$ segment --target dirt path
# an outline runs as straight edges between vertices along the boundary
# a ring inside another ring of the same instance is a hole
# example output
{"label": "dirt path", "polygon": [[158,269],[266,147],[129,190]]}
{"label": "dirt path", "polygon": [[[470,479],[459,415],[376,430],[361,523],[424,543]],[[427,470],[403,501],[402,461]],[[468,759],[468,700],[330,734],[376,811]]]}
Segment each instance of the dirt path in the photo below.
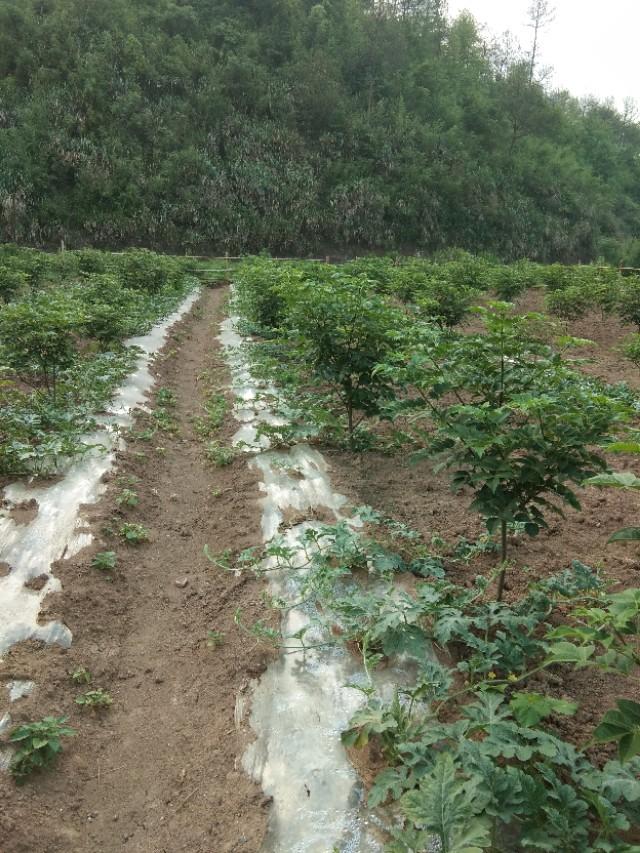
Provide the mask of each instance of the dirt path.
{"label": "dirt path", "polygon": [[[66,714],[79,734],[68,745],[58,767],[19,788],[4,774],[0,774],[0,852],[8,853],[109,853],[117,851],[136,853],[217,853],[259,850],[269,811],[260,790],[245,776],[239,762],[249,735],[244,725],[233,722],[238,697],[248,696],[248,683],[265,667],[265,652],[239,633],[232,620],[238,606],[249,619],[262,615],[261,583],[220,573],[202,556],[205,543],[215,552],[248,547],[260,542],[257,482],[241,456],[223,468],[207,462],[203,445],[194,433],[192,417],[200,412],[205,371],[209,381],[225,386],[229,379],[215,336],[224,311],[225,291],[207,291],[190,315],[175,327],[156,366],[158,385],[174,392],[177,434],[159,433],[149,442],[131,442],[112,478],[107,495],[86,516],[98,540],[71,560],[61,562],[55,571],[62,581],[63,594],[47,599],[47,618],[63,618],[75,637],[70,651],[29,643],[14,648],[0,666],[0,684],[16,679],[33,679],[39,686],[33,694],[12,706],[14,722]],[[82,664],[94,674],[92,687],[104,687],[113,695],[113,707],[100,715],[80,711],[74,700],[83,689],[73,685],[68,674]],[[150,543],[127,547],[113,534],[124,520],[141,524],[150,529]],[[111,581],[89,566],[95,551],[117,550],[118,566]],[[136,477],[139,506],[121,512],[114,501],[126,477]],[[228,412],[218,438],[227,443],[236,426]],[[212,649],[206,642],[210,629],[224,634],[224,644]]]}

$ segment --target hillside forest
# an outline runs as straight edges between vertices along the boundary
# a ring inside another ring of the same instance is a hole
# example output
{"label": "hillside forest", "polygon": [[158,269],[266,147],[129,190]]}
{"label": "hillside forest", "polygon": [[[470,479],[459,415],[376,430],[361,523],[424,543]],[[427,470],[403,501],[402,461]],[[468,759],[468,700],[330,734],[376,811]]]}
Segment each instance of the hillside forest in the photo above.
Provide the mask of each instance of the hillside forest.
{"label": "hillside forest", "polygon": [[532,66],[530,54],[502,42],[488,43],[471,15],[448,16],[445,0],[111,0],[108,4],[78,0],[2,0],[0,7],[0,240],[48,248],[144,246],[174,251],[236,253],[264,250],[298,255],[363,250],[435,251],[452,246],[508,261],[524,257],[537,261],[638,263],[637,224],[640,202],[640,127],[632,107],[621,113],[611,105],[553,90],[542,70]]}

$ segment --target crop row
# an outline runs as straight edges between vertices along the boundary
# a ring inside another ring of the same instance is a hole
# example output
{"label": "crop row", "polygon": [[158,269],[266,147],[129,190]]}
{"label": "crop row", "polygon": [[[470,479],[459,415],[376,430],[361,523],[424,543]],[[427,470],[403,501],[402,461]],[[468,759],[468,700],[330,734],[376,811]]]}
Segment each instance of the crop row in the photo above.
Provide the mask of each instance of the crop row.
{"label": "crop row", "polygon": [[[613,315],[640,328],[640,276],[633,274],[624,277],[616,268],[593,265],[543,265],[527,261],[510,264],[496,264],[484,259],[462,253],[450,260],[428,261],[416,259],[395,261],[387,258],[358,260],[346,265],[349,273],[366,275],[381,292],[397,295],[404,302],[423,302],[426,296],[434,301],[433,313],[451,325],[461,321],[473,300],[484,293],[490,293],[500,299],[513,300],[535,286],[544,289],[546,310],[562,319],[573,320],[583,316],[590,310],[598,310],[604,314]],[[444,293],[450,294],[453,306],[442,305]]]}
{"label": "crop row", "polygon": [[[544,291],[546,311],[564,320],[575,320],[594,310],[613,316],[640,329],[640,276],[633,271],[626,275],[616,268],[599,265],[544,265],[524,260],[507,265],[462,252],[450,252],[445,255],[427,259],[411,257],[367,257],[347,262],[339,267],[343,274],[367,279],[374,291],[404,304],[411,305],[424,316],[433,318],[442,324],[453,326],[463,321],[476,301],[488,296],[509,301],[515,300],[533,287]],[[332,267],[314,262],[304,262],[289,270],[289,274],[320,278],[332,274]],[[275,273],[276,262],[257,258],[245,263],[244,278],[251,268],[268,278]],[[269,321],[267,315],[259,321]]]}
{"label": "crop row", "polygon": [[137,250],[116,255],[90,250],[51,255],[10,246],[0,247],[0,293],[6,301],[0,305],[0,475],[48,473],[65,459],[84,453],[89,447],[81,438],[95,428],[94,415],[102,410],[135,362],[136,350],[123,344],[128,337],[146,332],[156,322],[175,308],[195,282],[186,272],[185,261]]}
{"label": "crop row", "polygon": [[[608,452],[640,452],[635,430],[637,399],[627,386],[610,386],[583,375],[571,355],[574,342],[543,314],[518,315],[509,303],[492,301],[474,276],[483,264],[467,257],[444,264],[371,260],[333,267],[316,263],[281,264],[261,258],[246,261],[236,272],[234,302],[241,326],[254,337],[247,349],[254,373],[281,386],[276,401],[288,425],[262,428],[272,441],[288,444],[303,439],[336,443],[360,452],[374,445],[391,453],[403,449],[449,473],[451,486],[487,524],[487,536],[461,550],[423,542],[418,535],[365,509],[358,512],[369,528],[359,536],[345,523],[307,530],[296,548],[277,539],[255,555],[255,572],[267,565],[298,579],[300,602],[314,601],[328,641],[359,650],[369,680],[361,686],[367,700],[343,736],[348,747],[369,746],[385,760],[370,793],[371,804],[397,802],[400,818],[388,850],[421,853],[437,835],[443,850],[471,853],[482,850],[638,851],[626,832],[640,824],[640,704],[622,698],[578,744],[561,739],[557,720],[577,711],[577,703],[535,688],[542,672],[563,680],[578,668],[634,678],[640,661],[640,589],[613,592],[609,580],[577,561],[559,575],[532,583],[524,597],[503,601],[505,574],[519,569],[507,550],[512,536],[536,536],[552,516],[579,507],[584,486],[639,488],[634,474],[610,472]],[[376,689],[375,668],[397,655],[410,657],[416,676],[389,699]],[[495,570],[464,588],[447,579],[448,567],[481,552],[496,553]],[[605,762],[593,744],[616,742],[618,755]],[[613,536],[619,541],[640,539],[639,528],[628,527]],[[473,310],[478,319],[473,327],[460,330],[456,325]],[[575,267],[578,273],[617,279],[619,274]],[[416,582],[397,586],[398,576],[415,575]],[[306,641],[298,636],[279,639],[284,645]],[[308,556],[303,572],[298,561],[300,548]],[[550,278],[546,283],[549,295],[559,291]],[[245,552],[239,566],[252,562]]]}

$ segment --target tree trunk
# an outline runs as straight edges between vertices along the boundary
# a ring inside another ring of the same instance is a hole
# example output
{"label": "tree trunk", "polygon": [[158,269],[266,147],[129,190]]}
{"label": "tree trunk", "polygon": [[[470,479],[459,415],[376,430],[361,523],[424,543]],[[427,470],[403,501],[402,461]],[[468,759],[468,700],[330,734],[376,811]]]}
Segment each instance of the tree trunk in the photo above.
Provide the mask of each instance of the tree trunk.
{"label": "tree trunk", "polygon": [[507,546],[507,521],[501,521],[501,563],[502,567],[498,578],[497,601],[502,601],[506,572]]}
{"label": "tree trunk", "polygon": [[354,431],[353,414],[353,405],[351,401],[349,401],[347,410],[348,416],[348,420],[349,438],[351,446],[353,447],[353,435]]}

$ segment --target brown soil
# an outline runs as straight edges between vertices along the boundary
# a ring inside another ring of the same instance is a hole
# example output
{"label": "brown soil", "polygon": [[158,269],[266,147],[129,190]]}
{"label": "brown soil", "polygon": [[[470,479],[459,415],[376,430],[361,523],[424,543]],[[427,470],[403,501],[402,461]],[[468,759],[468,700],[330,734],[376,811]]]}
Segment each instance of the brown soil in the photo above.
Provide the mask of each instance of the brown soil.
{"label": "brown soil", "polygon": [[[513,599],[523,595],[530,581],[565,570],[575,558],[596,569],[611,582],[614,590],[640,586],[640,548],[632,543],[607,545],[607,539],[616,529],[638,523],[640,519],[640,493],[611,489],[587,488],[578,491],[583,510],[579,513],[567,508],[565,518],[551,517],[549,529],[533,539],[525,536],[511,538],[510,556],[515,565],[508,575],[505,599]],[[380,453],[351,454],[346,452],[324,451],[332,465],[334,486],[356,504],[366,504],[419,531],[427,544],[436,533],[453,546],[462,536],[471,542],[486,531],[479,517],[469,512],[470,494],[452,494],[446,472],[435,476],[428,461],[413,464],[409,453],[387,456]],[[543,674],[529,687],[555,696],[576,699],[581,705],[575,717],[561,719],[560,728],[563,734],[578,742],[584,742],[586,735],[618,698],[638,699],[637,678],[628,679],[591,670],[578,671],[567,668],[553,675]],[[594,345],[578,350],[579,357],[592,359],[580,368],[609,382],[625,381],[633,388],[640,388],[640,371],[622,359],[618,351],[622,339],[633,330],[612,318],[603,319],[595,313],[568,325],[569,334],[593,340]],[[455,583],[471,585],[476,575],[489,572],[495,567],[496,557],[488,553],[469,563],[449,562],[447,566],[448,577]],[[614,469],[634,471],[640,477],[640,459],[636,456],[612,456],[609,461]],[[543,294],[531,290],[517,305],[522,310],[543,310]],[[604,754],[613,752],[607,747],[600,751]]]}
{"label": "brown soil", "polygon": [[39,591],[44,588],[50,577],[46,574],[41,574],[24,583],[24,586],[30,589],[35,591]]}
{"label": "brown soil", "polygon": [[34,520],[38,513],[39,507],[38,502],[34,499],[15,504],[5,503],[5,509],[6,513],[16,524],[25,525]]}
{"label": "brown soil", "polygon": [[[150,443],[131,442],[109,483],[106,496],[85,514],[97,538],[91,547],[54,567],[64,592],[47,598],[41,619],[61,618],[75,637],[69,651],[32,642],[13,648],[0,665],[0,682],[27,678],[39,685],[32,695],[10,706],[15,723],[50,715],[67,715],[78,736],[69,741],[56,769],[36,776],[20,788],[5,774],[0,774],[0,850],[4,853],[121,853],[211,853],[259,850],[269,814],[261,792],[242,771],[240,761],[249,736],[246,724],[233,722],[236,702],[266,665],[267,652],[239,633],[233,623],[234,610],[241,607],[247,620],[264,615],[259,581],[221,572],[208,562],[202,551],[207,543],[213,552],[243,548],[260,542],[258,487],[242,456],[223,468],[210,466],[190,422],[200,409],[205,371],[223,385],[229,380],[215,337],[224,308],[224,290],[206,291],[198,305],[174,330],[156,366],[158,383],[176,393],[177,434],[157,434]],[[113,707],[101,713],[82,712],[73,700],[88,687],[73,685],[69,674],[82,665],[93,674],[92,688],[101,687],[112,693]],[[116,532],[124,520],[144,525],[150,532],[150,541],[137,547],[123,545]],[[114,501],[125,477],[137,478],[138,507],[122,511]],[[93,555],[100,550],[116,550],[119,562],[111,578],[90,566]],[[217,437],[225,443],[236,427],[229,413]],[[209,629],[223,633],[224,643],[213,649],[206,644]]]}
{"label": "brown soil", "polygon": [[[633,325],[623,323],[617,316],[602,316],[599,311],[591,311],[578,320],[562,322],[568,333],[574,337],[592,341],[591,345],[581,346],[571,350],[571,356],[585,361],[580,367],[585,372],[611,383],[626,382],[632,387],[640,388],[640,370],[623,357],[620,350],[623,340],[637,331]],[[544,312],[544,289],[531,289],[520,298],[517,303],[518,310]]]}

